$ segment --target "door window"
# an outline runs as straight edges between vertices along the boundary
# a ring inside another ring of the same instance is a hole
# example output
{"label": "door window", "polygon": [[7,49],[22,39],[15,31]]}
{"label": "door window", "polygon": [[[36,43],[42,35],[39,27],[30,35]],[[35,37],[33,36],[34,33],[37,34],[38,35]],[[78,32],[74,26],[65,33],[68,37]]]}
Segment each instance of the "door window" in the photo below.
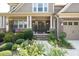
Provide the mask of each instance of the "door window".
{"label": "door window", "polygon": [[67,22],[63,22],[64,25],[67,25]]}
{"label": "door window", "polygon": [[68,22],[68,25],[72,25],[72,22]]}
{"label": "door window", "polygon": [[74,22],[74,25],[78,25],[78,22]]}

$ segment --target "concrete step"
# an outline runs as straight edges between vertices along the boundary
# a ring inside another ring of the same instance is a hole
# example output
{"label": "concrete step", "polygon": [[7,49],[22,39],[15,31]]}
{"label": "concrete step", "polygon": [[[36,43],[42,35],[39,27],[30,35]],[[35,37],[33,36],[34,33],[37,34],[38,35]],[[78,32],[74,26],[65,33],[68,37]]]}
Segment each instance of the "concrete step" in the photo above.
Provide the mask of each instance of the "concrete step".
{"label": "concrete step", "polygon": [[36,34],[34,35],[36,39],[41,40],[48,40],[48,34]]}

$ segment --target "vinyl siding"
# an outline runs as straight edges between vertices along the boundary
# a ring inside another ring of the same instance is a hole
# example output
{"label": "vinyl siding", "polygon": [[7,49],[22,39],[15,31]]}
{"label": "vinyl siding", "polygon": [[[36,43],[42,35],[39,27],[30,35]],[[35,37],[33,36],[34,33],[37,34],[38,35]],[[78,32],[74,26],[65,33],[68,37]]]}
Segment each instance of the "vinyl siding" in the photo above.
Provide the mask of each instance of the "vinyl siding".
{"label": "vinyl siding", "polygon": [[65,12],[70,13],[75,13],[79,12],[79,3],[73,3],[63,12],[67,13]]}
{"label": "vinyl siding", "polygon": [[54,11],[53,7],[53,3],[49,3],[48,6],[48,11],[49,13],[53,13],[53,9]]}
{"label": "vinyl siding", "polygon": [[64,6],[55,6],[54,9],[54,13],[58,13]]}
{"label": "vinyl siding", "polygon": [[[32,3],[24,3],[24,5],[22,7],[15,11],[13,12],[32,12]],[[49,3],[48,6],[48,12],[53,13],[53,3]]]}
{"label": "vinyl siding", "polygon": [[23,6],[14,12],[32,12],[32,3],[26,3],[24,4],[23,5]]}

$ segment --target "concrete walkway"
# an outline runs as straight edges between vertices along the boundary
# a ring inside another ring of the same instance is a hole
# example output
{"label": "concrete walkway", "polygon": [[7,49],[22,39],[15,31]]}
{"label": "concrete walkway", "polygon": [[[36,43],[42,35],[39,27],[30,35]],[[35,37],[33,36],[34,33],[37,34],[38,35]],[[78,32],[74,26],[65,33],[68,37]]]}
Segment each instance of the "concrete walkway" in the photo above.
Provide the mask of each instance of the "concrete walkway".
{"label": "concrete walkway", "polygon": [[75,49],[67,49],[68,53],[67,57],[68,56],[79,56],[79,40],[68,40],[72,45]]}
{"label": "concrete walkway", "polygon": [[[67,52],[66,56],[79,56],[79,40],[68,40],[72,45],[75,49],[66,49],[68,53]],[[43,44],[47,51],[47,53],[50,49],[51,48],[53,47],[47,42],[49,41],[46,40],[37,40],[37,43],[40,42],[38,43]]]}

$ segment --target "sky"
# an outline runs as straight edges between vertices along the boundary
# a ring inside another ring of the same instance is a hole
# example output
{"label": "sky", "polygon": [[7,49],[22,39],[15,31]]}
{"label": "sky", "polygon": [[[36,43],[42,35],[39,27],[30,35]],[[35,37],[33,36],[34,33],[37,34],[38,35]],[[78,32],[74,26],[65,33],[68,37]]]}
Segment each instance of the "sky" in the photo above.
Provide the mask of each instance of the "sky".
{"label": "sky", "polygon": [[0,3],[0,13],[3,13],[4,11],[4,13],[9,11],[9,9],[10,9],[8,4],[6,3]]}

